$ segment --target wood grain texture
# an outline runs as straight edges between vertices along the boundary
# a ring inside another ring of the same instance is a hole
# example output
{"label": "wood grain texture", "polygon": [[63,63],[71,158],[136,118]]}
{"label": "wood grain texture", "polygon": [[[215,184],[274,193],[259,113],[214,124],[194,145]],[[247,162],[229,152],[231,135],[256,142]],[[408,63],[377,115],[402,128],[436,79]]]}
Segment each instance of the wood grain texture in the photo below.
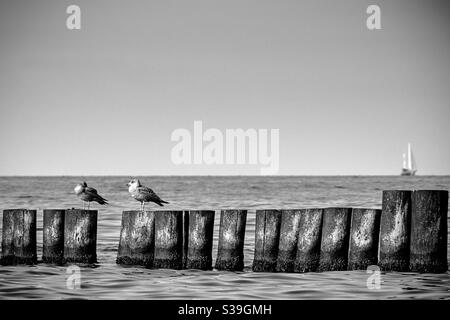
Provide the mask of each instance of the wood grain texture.
{"label": "wood grain texture", "polygon": [[320,252],[322,233],[323,209],[317,208],[305,209],[301,211],[299,225],[299,233],[296,257],[294,268],[294,272],[313,272],[318,270],[320,259]]}
{"label": "wood grain texture", "polygon": [[350,238],[348,270],[366,270],[369,265],[377,265],[378,261],[378,249],[380,226],[381,210],[377,209],[353,208],[352,213]]}
{"label": "wood grain texture", "polygon": [[0,264],[4,265],[25,264],[33,264],[37,263],[36,243],[36,210],[20,209],[3,210],[2,244],[2,256],[0,260]]}
{"label": "wood grain texture", "polygon": [[212,270],[212,251],[213,243],[214,221],[215,212],[211,210],[191,210],[189,213],[189,232],[188,251],[186,265],[187,270],[188,269]]}
{"label": "wood grain texture", "polygon": [[254,272],[276,272],[281,222],[281,210],[256,210],[255,242],[255,247],[254,258],[252,268]]}
{"label": "wood grain texture", "polygon": [[43,214],[43,254],[42,259],[44,263],[62,264],[64,257],[64,233],[65,209],[44,209]]}
{"label": "wood grain texture", "polygon": [[323,215],[322,233],[320,259],[318,271],[338,271],[347,270],[349,241],[351,217],[351,208],[324,208]]}
{"label": "wood grain texture", "polygon": [[247,214],[247,210],[221,210],[219,236],[218,247],[218,251],[215,268],[219,270],[238,271],[242,271],[244,267],[244,244]]}
{"label": "wood grain texture", "polygon": [[406,190],[388,190],[383,192],[382,205],[382,212],[380,226],[380,239],[379,262],[378,264],[383,271],[409,271],[410,240],[411,214],[411,201],[412,191]]}
{"label": "wood grain texture", "polygon": [[433,273],[442,273],[448,271],[447,258],[447,251],[448,239],[447,234],[448,195],[448,191],[434,190],[418,190],[413,193],[412,198],[411,238],[410,241],[410,270],[414,272]]}
{"label": "wood grain texture", "polygon": [[97,262],[96,246],[97,242],[97,218],[98,214],[97,210],[68,209],[65,213],[64,242],[64,262],[69,263],[84,263],[91,264]]}
{"label": "wood grain texture", "polygon": [[178,211],[163,210],[159,211],[154,211],[155,217],[155,247],[153,268],[179,269],[183,268],[183,211]]}
{"label": "wood grain texture", "polygon": [[124,211],[122,214],[122,221],[119,244],[116,264],[137,265],[148,267],[152,267],[154,258],[155,238],[155,233],[154,212],[150,211],[144,211],[146,212],[140,211]]}

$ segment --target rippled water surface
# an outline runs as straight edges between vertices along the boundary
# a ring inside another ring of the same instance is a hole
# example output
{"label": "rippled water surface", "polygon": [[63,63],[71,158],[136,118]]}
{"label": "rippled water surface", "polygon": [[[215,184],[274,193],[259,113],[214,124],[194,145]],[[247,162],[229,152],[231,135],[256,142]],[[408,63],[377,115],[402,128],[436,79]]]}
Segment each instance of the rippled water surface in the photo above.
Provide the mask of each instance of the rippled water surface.
{"label": "rippled water surface", "polygon": [[[406,299],[450,299],[450,274],[381,273],[381,289],[368,289],[366,283],[369,276],[365,271],[333,272],[294,274],[272,273],[254,273],[250,271],[253,255],[255,219],[255,210],[262,208],[294,208],[336,206],[381,207],[381,194],[383,189],[450,189],[450,177],[417,177],[145,177],[141,179],[142,183],[152,187],[157,194],[171,203],[166,209],[210,209],[237,208],[248,209],[245,251],[245,272],[230,272],[187,270],[154,270],[137,267],[126,267],[115,265],[122,210],[139,209],[139,203],[129,197],[125,185],[130,177],[86,177],[87,183],[98,189],[99,193],[110,200],[110,205],[100,208],[97,204],[92,207],[99,210],[97,255],[99,264],[81,267],[81,290],[67,290],[67,267],[40,264],[33,266],[0,267],[0,299],[202,299],[385,299],[389,298]],[[74,177],[0,177],[0,210],[11,208],[23,208],[38,209],[38,258],[42,252],[42,209],[79,207],[81,203],[71,191],[80,178]],[[217,247],[219,212],[216,211],[213,255],[215,259]]]}

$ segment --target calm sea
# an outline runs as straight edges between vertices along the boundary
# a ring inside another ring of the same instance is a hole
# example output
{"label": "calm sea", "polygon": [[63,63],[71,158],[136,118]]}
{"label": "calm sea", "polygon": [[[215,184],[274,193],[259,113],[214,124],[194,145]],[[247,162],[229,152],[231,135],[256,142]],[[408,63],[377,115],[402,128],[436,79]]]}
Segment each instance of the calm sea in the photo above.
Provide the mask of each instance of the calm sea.
{"label": "calm sea", "polygon": [[[95,204],[90,208],[99,209],[98,234],[98,265],[81,267],[81,288],[77,290],[68,290],[66,283],[68,277],[67,268],[48,265],[0,267],[0,299],[252,299],[450,299],[450,274],[381,273],[381,289],[368,289],[366,282],[370,275],[363,271],[292,274],[274,273],[254,273],[250,271],[253,257],[255,218],[255,210],[262,208],[294,208],[336,206],[381,207],[382,189],[450,189],[450,176],[384,177],[363,176],[305,177],[212,177],[141,177],[141,183],[151,187],[164,199],[170,202],[166,209],[207,209],[240,208],[249,210],[246,234],[244,272],[229,272],[186,270],[154,270],[137,267],[124,267],[115,264],[119,236],[122,210],[139,209],[139,204],[128,195],[126,184],[130,177],[86,177],[85,181],[111,202],[103,208]],[[73,187],[82,178],[74,177],[0,177],[0,210],[11,208],[38,208],[38,259],[42,252],[42,209],[80,207],[81,203],[73,193]],[[218,233],[219,212],[216,211],[213,258],[216,256]]]}

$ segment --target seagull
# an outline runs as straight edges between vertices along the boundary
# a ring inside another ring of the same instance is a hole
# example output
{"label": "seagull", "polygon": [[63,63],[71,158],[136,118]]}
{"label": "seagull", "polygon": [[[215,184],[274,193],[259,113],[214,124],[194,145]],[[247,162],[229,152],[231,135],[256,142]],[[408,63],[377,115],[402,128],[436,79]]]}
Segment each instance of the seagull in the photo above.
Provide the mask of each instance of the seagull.
{"label": "seagull", "polygon": [[85,208],[85,203],[87,200],[88,204],[88,209],[89,211],[91,201],[94,201],[102,205],[107,204],[107,200],[102,197],[98,194],[96,189],[87,186],[87,183],[83,181],[82,183],[77,184],[75,188],[74,189],[75,193],[83,202],[83,208]]}
{"label": "seagull", "polygon": [[141,185],[140,181],[137,179],[131,179],[129,183],[127,183],[128,189],[129,192],[134,199],[140,202],[141,202],[141,210],[144,211],[145,209],[145,203],[148,202],[153,202],[159,205],[159,206],[163,206],[163,202],[164,203],[168,204],[169,203],[163,200],[159,197],[159,196],[155,194],[153,190],[147,187]]}

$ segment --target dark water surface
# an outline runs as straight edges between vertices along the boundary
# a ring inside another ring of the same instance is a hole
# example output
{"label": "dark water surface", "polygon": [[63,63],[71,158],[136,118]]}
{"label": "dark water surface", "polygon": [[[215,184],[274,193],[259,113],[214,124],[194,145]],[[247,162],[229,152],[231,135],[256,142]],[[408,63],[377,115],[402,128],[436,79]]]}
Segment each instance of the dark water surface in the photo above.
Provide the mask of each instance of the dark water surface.
{"label": "dark water surface", "polygon": [[[110,206],[100,207],[95,204],[90,208],[99,210],[97,255],[99,264],[92,266],[81,266],[81,289],[75,290],[68,289],[66,283],[68,278],[67,267],[48,265],[0,267],[0,299],[220,299],[385,299],[389,298],[406,299],[450,299],[450,274],[381,273],[381,289],[368,289],[366,282],[370,275],[364,271],[332,272],[295,274],[271,273],[254,273],[250,271],[254,246],[255,210],[265,208],[296,208],[338,206],[371,207],[381,208],[381,197],[383,189],[450,189],[450,176],[384,177],[278,177],[271,177],[142,177],[141,181],[170,203],[164,209],[214,209],[235,208],[248,209],[245,249],[245,272],[231,272],[184,270],[153,270],[137,267],[124,267],[115,264],[119,236],[122,210],[139,209],[139,203],[130,198],[125,185],[130,177],[89,177],[84,179],[110,201]],[[73,193],[73,187],[82,178],[74,177],[0,177],[0,210],[14,208],[38,209],[38,259],[42,253],[42,209],[81,207],[81,203]],[[216,211],[213,255],[215,259],[217,248],[219,213]]]}

